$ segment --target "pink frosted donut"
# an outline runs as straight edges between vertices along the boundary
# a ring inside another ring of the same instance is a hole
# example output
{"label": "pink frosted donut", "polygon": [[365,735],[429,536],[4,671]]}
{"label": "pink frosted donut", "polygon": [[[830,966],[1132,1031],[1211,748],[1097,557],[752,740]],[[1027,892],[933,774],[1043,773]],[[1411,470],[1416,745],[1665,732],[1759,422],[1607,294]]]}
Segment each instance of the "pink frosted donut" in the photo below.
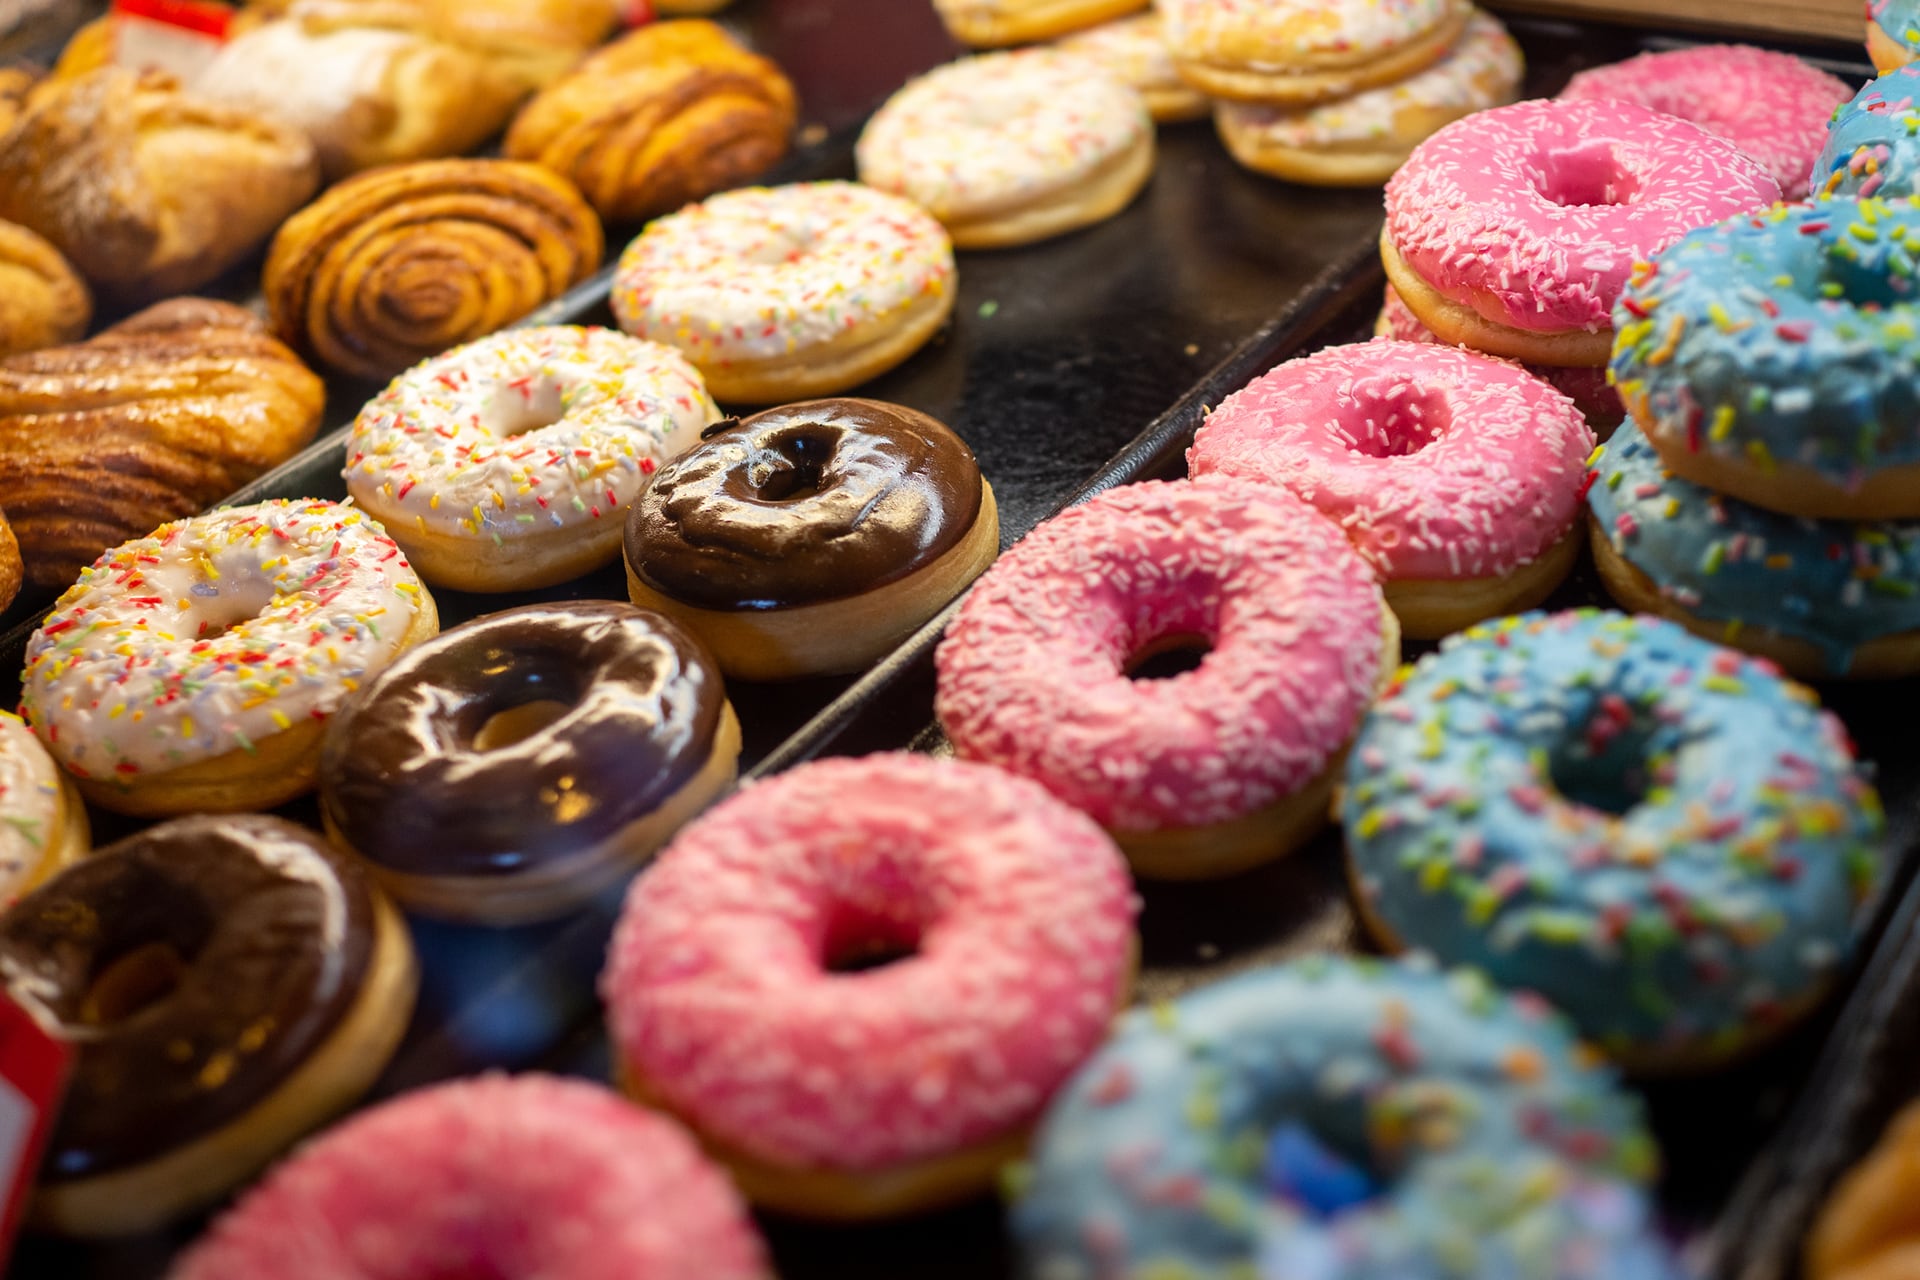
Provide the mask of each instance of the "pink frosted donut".
{"label": "pink frosted donut", "polygon": [[[937,713],[958,753],[1030,777],[1110,828],[1142,874],[1174,878],[1225,874],[1285,852],[1319,825],[1329,766],[1352,738],[1383,673],[1383,649],[1397,656],[1397,635],[1373,573],[1334,524],[1282,489],[1224,477],[1192,482],[1144,483],[1105,493],[1042,524],[979,578],[937,652]],[[1197,640],[1208,649],[1197,668],[1164,680],[1131,679],[1129,673],[1143,655]],[[1271,813],[1282,826],[1241,844],[1237,836]]]}
{"label": "pink frosted donut", "polygon": [[677,1124],[636,1107],[601,1086],[560,1078],[491,1076],[423,1089],[358,1115],[308,1144],[238,1203],[169,1272],[169,1280],[438,1280],[448,1277],[559,1278],[578,1280],[771,1280],[763,1246],[734,1189]]}
{"label": "pink frosted donut", "polygon": [[[1431,638],[1543,598],[1571,567],[1581,540],[1574,536],[1594,436],[1571,400],[1515,364],[1451,347],[1378,339],[1334,348],[1280,365],[1225,400],[1203,423],[1186,458],[1192,476],[1222,475],[1284,487],[1338,523],[1386,583],[1386,594],[1407,633]],[[1442,610],[1437,599],[1410,611],[1401,598],[1402,587],[1422,588],[1453,603]],[[1534,599],[1516,605],[1512,592]]]}
{"label": "pink frosted donut", "polygon": [[[817,1218],[871,1218],[965,1197],[986,1189],[1056,1088],[1102,1040],[1130,985],[1136,903],[1124,863],[1101,829],[1033,784],[985,766],[902,754],[807,763],[724,802],[681,833],[629,894],[600,984],[622,1078],[629,1090],[669,1108],[698,1131],[757,1203]],[[905,957],[877,968],[850,971],[873,955]]]}
{"label": "pink frosted donut", "polygon": [[1738,45],[1717,45],[1648,54],[1575,74],[1561,94],[1561,100],[1626,100],[1690,121],[1726,139],[1767,168],[1788,199],[1805,199],[1813,163],[1827,137],[1827,125],[1835,109],[1852,96],[1853,87],[1789,54]]}

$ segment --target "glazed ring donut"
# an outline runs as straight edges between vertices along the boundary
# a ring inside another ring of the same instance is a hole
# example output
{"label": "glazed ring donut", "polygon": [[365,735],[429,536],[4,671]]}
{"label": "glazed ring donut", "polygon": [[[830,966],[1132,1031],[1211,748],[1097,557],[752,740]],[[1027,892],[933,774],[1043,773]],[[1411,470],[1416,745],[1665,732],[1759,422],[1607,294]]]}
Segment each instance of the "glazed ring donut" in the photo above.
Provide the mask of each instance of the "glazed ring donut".
{"label": "glazed ring donut", "polygon": [[615,932],[601,985],[620,1080],[632,1095],[669,1109],[695,1130],[755,1204],[808,1217],[854,1221],[901,1213],[978,1195],[1024,1147],[1027,1130],[1052,1092],[1104,1037],[1132,982],[1136,903],[1124,863],[1098,827],[1036,786],[984,766],[899,754],[806,763],[726,801],[685,831],[634,886]]}
{"label": "glazed ring donut", "polygon": [[318,1280],[442,1280],[454,1258],[476,1275],[564,1277],[572,1280],[772,1280],[765,1249],[737,1193],[678,1126],[586,1081],[536,1076],[488,1076],[422,1088],[362,1113],[305,1146],[221,1219],[169,1272],[171,1280]]}
{"label": "glazed ring donut", "polygon": [[586,601],[518,608],[476,619],[410,651],[373,680],[330,724],[322,758],[320,810],[334,842],[367,860],[376,878],[411,911],[454,920],[513,925],[562,915],[633,872],[681,824],[732,783],[740,748],[740,729],[710,656],[669,620],[617,602]]}
{"label": "glazed ring donut", "polygon": [[940,66],[907,83],[874,114],[862,132],[856,152],[862,182],[907,198],[940,219],[958,248],[992,248],[1026,244],[1104,221],[1128,205],[1151,177],[1155,149],[1153,122],[1139,93],[1095,64],[1047,48],[975,56]]}
{"label": "glazed ring donut", "polygon": [[1884,74],[1913,62],[1920,53],[1920,0],[1868,0],[1866,44],[1869,54],[1877,69]]}
{"label": "glazed ring donut", "polygon": [[1155,122],[1170,123],[1205,117],[1211,105],[1207,97],[1180,77],[1165,40],[1161,18],[1157,12],[1147,11],[1079,31],[1056,42],[1058,51],[1095,62],[1140,94]]}
{"label": "glazed ring donut", "polygon": [[1863,87],[1834,117],[1812,170],[1812,194],[1816,199],[1835,195],[1891,198],[1920,196],[1920,67],[1909,66],[1888,73]]}
{"label": "glazed ring donut", "polygon": [[1612,308],[1634,267],[1696,227],[1775,203],[1779,187],[1758,163],[1700,127],[1629,102],[1528,101],[1476,114],[1447,126],[1422,143],[1387,185],[1382,255],[1389,279],[1417,317],[1446,343],[1540,364],[1604,366],[1612,346]]}
{"label": "glazed ring donut", "polygon": [[983,571],[1000,549],[994,497],[967,445],[945,425],[909,408],[870,400],[842,399],[798,403],[710,427],[701,442],[659,473],[630,510],[626,530],[626,570],[632,602],[674,618],[705,641],[729,676],[763,681],[861,670],[903,641]]}
{"label": "glazed ring donut", "polygon": [[70,1235],[105,1236],[148,1231],[216,1200],[307,1132],[354,1102],[385,1068],[410,1019],[418,978],[409,936],[396,910],[344,859],[307,831],[275,817],[175,819],[107,848],[61,872],[0,917],[0,976],[9,995],[77,1049],[71,1082],[30,1211],[38,1226]]}
{"label": "glazed ring donut", "polygon": [[1166,38],[1183,77],[1211,97],[1277,105],[1299,105],[1345,97],[1411,77],[1440,59],[1458,41],[1472,10],[1467,0],[1317,0],[1312,5],[1222,2],[1218,0],[1159,0]]}
{"label": "glazed ring donut", "polygon": [[[957,753],[1030,778],[1106,826],[1142,876],[1185,879],[1227,875],[1290,852],[1325,824],[1338,765],[1377,689],[1398,663],[1399,630],[1372,571],[1336,525],[1284,490],[1226,477],[1189,482],[1136,484],[1105,493],[1046,522],[1004,555],[970,592],[937,652],[937,713]],[[1132,679],[1130,673],[1159,652],[1205,648],[1199,667],[1165,679]]]}
{"label": "glazed ring donut", "polygon": [[727,192],[654,221],[625,251],[616,270],[611,302],[621,327],[631,334],[679,348],[722,402],[774,403],[843,391],[891,369],[923,346],[947,320],[956,292],[951,241],[936,220],[910,202],[848,182],[823,182]]}
{"label": "glazed ring donut", "polygon": [[698,375],[673,349],[606,329],[560,326],[504,331],[426,361],[396,380],[355,419],[343,474],[353,499],[384,524],[425,578],[436,585],[481,592],[524,590],[571,580],[618,556],[622,513],[657,466],[696,441],[699,430],[719,416]]}
{"label": "glazed ring donut", "polygon": [[1217,474],[1285,487],[1339,524],[1378,573],[1404,635],[1434,640],[1475,622],[1539,604],[1566,577],[1585,539],[1579,517],[1593,435],[1573,402],[1520,367],[1466,350],[1380,340],[1333,348],[1281,365],[1223,401],[1201,426],[1186,459],[1193,477]]}
{"label": "glazed ring donut", "polygon": [[1537,997],[1501,994],[1472,971],[1435,972],[1430,965],[1314,956],[1242,974],[1125,1018],[1113,1038],[1075,1074],[1047,1112],[1009,1215],[1027,1276],[1310,1277],[1345,1280],[1532,1276],[1557,1280],[1666,1280],[1681,1273],[1663,1249],[1649,1201],[1657,1157],[1638,1103]]}
{"label": "glazed ring donut", "polygon": [[55,764],[20,717],[0,710],[0,909],[11,903],[49,877],[87,854],[91,847],[91,828],[83,801],[71,779]]}
{"label": "glazed ring donut", "polygon": [[1883,817],[1839,723],[1807,689],[1780,678],[1772,665],[1705,642],[1663,619],[1588,610],[1512,618],[1456,636],[1395,681],[1362,730],[1348,766],[1342,813],[1360,915],[1383,946],[1427,950],[1445,963],[1477,966],[1503,987],[1538,991],[1626,1066],[1648,1073],[1710,1069],[1757,1047],[1814,1007],[1839,974],[1856,937],[1857,910],[1880,873]]}
{"label": "glazed ring donut", "polygon": [[1920,314],[1907,238],[1920,239],[1920,200],[1835,199],[1808,206],[1787,206],[1694,231],[1637,273],[1615,312],[1618,335],[1610,370],[1629,411],[1672,472],[1701,486],[1785,514],[1835,520],[1890,520],[1920,518],[1920,366],[1915,359],[1915,330]]}
{"label": "glazed ring donut", "polygon": [[948,31],[957,41],[977,47],[995,47],[1049,40],[1122,17],[1147,7],[1151,0],[934,0],[934,6]]}
{"label": "glazed ring donut", "polygon": [[29,642],[21,695],[24,716],[89,801],[119,812],[143,816],[267,809],[308,790],[314,782],[324,722],[355,687],[439,628],[435,604],[393,541],[360,511],[329,501],[278,501],[226,509],[172,523],[104,554],[63,597]]}

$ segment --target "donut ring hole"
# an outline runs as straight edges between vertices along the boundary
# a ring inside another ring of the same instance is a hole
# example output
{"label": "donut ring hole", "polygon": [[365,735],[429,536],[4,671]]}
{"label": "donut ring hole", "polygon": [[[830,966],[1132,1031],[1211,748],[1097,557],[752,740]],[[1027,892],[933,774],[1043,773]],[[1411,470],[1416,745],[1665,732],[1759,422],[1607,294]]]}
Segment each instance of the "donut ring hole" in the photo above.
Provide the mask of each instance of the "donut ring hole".
{"label": "donut ring hole", "polygon": [[514,749],[546,733],[576,710],[585,692],[579,673],[569,667],[563,655],[552,653],[501,653],[480,668],[481,678],[496,682],[462,712],[452,731],[456,747],[482,753]]}
{"label": "donut ring hole", "polygon": [[1618,695],[1606,694],[1594,702],[1584,723],[1575,725],[1548,751],[1547,770],[1556,791],[1573,804],[1614,816],[1625,815],[1645,800],[1653,782],[1657,721],[1648,711],[1633,709]]}
{"label": "donut ring hole", "polygon": [[473,738],[473,749],[488,752],[515,746],[545,731],[574,710],[571,703],[548,699],[543,699],[507,708],[495,713],[484,722]]}
{"label": "donut ring hole", "polygon": [[1871,264],[1836,253],[1819,254],[1818,274],[1809,284],[1799,290],[1803,295],[1829,304],[1840,304],[1858,311],[1875,312],[1912,303],[1911,289],[1904,295],[1895,292],[1894,285],[1898,277],[1886,271],[1883,264]]}
{"label": "donut ring hole", "polygon": [[213,640],[261,617],[274,601],[274,589],[271,580],[256,572],[233,573],[230,566],[223,566],[223,576],[215,582],[197,582],[190,590],[195,605],[190,614],[195,640]]}
{"label": "donut ring hole", "polygon": [[883,915],[847,904],[840,904],[829,917],[821,945],[821,966],[826,973],[851,976],[886,968],[919,955],[923,932],[921,921]]}
{"label": "donut ring hole", "polygon": [[1347,389],[1342,418],[1334,428],[1347,437],[1347,446],[1354,455],[1377,459],[1415,456],[1440,439],[1452,424],[1452,408],[1446,395],[1438,389],[1425,387],[1397,378],[1357,382]]}
{"label": "donut ring hole", "polygon": [[1536,190],[1549,202],[1562,207],[1620,206],[1634,203],[1641,194],[1641,178],[1623,163],[1612,140],[1596,139],[1540,152],[1535,157],[1530,176]]}
{"label": "donut ring hole", "polygon": [[206,904],[180,885],[156,876],[141,881],[138,904],[126,903],[115,922],[117,937],[102,938],[99,951],[93,956],[86,984],[79,988],[70,1007],[54,1010],[66,1024],[105,1029],[125,1023],[162,1004],[182,986],[214,933],[214,920]]}
{"label": "donut ring hole", "polygon": [[1265,1127],[1266,1138],[1258,1171],[1260,1189],[1267,1198],[1304,1210],[1317,1219],[1328,1220],[1378,1201],[1390,1191],[1395,1175],[1381,1162],[1379,1145],[1372,1139],[1368,1105],[1356,1097],[1302,1100],[1283,1117]]}
{"label": "donut ring hole", "polygon": [[190,961],[170,942],[156,941],[136,947],[105,966],[91,981],[80,1005],[79,1021],[86,1026],[105,1028],[121,1023],[169,997],[180,985],[190,967]]}
{"label": "donut ring hole", "polygon": [[1171,679],[1197,670],[1214,646],[1206,636],[1192,633],[1177,633],[1161,637],[1142,646],[1123,664],[1122,673],[1133,681],[1154,681]]}
{"label": "donut ring hole", "polygon": [[481,408],[478,421],[483,428],[500,439],[510,439],[556,425],[567,416],[568,405],[564,387],[557,378],[546,377],[499,386]]}
{"label": "donut ring hole", "polygon": [[810,432],[803,429],[780,434],[768,442],[768,446],[752,452],[742,474],[754,500],[775,504],[799,501],[819,495],[830,479],[829,471],[835,455],[835,437],[825,432]]}

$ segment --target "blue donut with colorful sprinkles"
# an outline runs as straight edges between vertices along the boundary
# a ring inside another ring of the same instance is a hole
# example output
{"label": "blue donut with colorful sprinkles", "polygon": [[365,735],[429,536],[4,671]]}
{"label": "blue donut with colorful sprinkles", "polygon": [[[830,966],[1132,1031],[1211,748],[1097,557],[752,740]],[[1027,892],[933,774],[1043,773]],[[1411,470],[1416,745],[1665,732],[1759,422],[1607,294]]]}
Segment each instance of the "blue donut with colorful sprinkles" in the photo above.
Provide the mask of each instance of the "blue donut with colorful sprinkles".
{"label": "blue donut with colorful sprinkles", "polygon": [[1011,1222],[1027,1280],[1663,1280],[1677,1274],[1651,1226],[1645,1190],[1657,1160],[1636,1102],[1541,1000],[1501,994],[1471,971],[1441,973],[1430,963],[1310,958],[1228,979],[1169,1003],[1134,1012],[1056,1097],[1037,1131],[1030,1165],[1016,1174]]}
{"label": "blue donut with colorful sprinkles", "polygon": [[1666,619],[1583,610],[1514,617],[1461,633],[1397,677],[1363,726],[1349,760],[1343,806],[1349,866],[1362,917],[1384,946],[1428,949],[1446,963],[1478,966],[1502,986],[1539,992],[1627,1068],[1652,1074],[1710,1069],[1767,1041],[1820,1001],[1854,944],[1860,908],[1879,877],[1883,815],[1840,724],[1805,687],[1781,678],[1772,663],[1706,642]]}
{"label": "blue donut with colorful sprinkles", "polygon": [[1912,62],[1920,55],[1920,0],[1868,0],[1867,15],[1867,46],[1870,57],[1880,71],[1884,73]]}
{"label": "blue donut with colorful sprinkles", "polygon": [[1812,169],[1811,190],[1815,196],[1909,197],[1920,193],[1920,67],[1907,65],[1865,85],[1852,100],[1837,111]]}

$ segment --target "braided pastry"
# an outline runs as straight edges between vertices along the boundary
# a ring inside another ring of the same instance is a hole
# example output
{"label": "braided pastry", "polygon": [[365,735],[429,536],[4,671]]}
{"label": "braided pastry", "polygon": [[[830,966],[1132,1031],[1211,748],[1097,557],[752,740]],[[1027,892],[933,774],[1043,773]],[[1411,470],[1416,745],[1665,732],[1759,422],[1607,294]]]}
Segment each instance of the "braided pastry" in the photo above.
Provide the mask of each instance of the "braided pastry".
{"label": "braided pastry", "polygon": [[263,281],[275,331],[296,348],[337,370],[373,380],[390,376],[433,354],[505,327],[597,270],[605,247],[595,213],[568,182],[535,166],[495,160],[445,160],[375,170],[343,182],[286,223],[270,250]]}
{"label": "braided pastry", "polygon": [[702,20],[684,20],[644,27],[589,58],[576,72],[537,96],[515,120],[504,145],[508,156],[533,161],[573,179],[603,216],[611,220],[635,220],[664,212],[759,175],[784,155],[796,115],[795,90],[776,65],[735,45],[718,25]]}
{"label": "braided pastry", "polygon": [[324,400],[323,385],[250,312],[224,303],[188,297],[155,305],[83,343],[0,359],[0,490],[27,561],[27,579],[39,587],[68,586],[101,551],[206,507],[300,449],[317,431]]}
{"label": "braided pastry", "polygon": [[0,611],[4,611],[16,597],[23,582],[23,567],[19,546],[4,511],[0,509]]}
{"label": "braided pastry", "polygon": [[0,356],[75,341],[83,335],[91,316],[91,300],[83,281],[53,246],[36,233],[10,222],[0,221]]}

